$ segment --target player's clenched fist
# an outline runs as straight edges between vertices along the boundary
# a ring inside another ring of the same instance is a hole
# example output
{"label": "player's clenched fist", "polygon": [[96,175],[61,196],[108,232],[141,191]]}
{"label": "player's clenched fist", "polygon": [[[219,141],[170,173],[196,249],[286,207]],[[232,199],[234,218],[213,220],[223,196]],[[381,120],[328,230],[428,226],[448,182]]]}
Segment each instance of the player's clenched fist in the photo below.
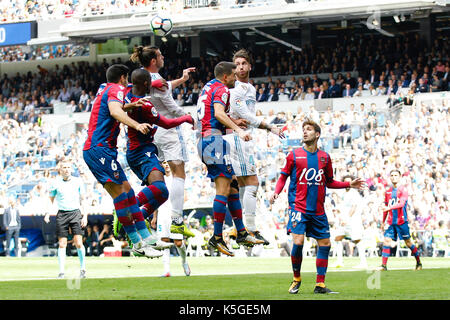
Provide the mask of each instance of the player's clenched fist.
{"label": "player's clenched fist", "polygon": [[136,126],[135,130],[136,130],[143,134],[147,134],[151,130],[152,126],[150,124],[146,123],[140,123]]}

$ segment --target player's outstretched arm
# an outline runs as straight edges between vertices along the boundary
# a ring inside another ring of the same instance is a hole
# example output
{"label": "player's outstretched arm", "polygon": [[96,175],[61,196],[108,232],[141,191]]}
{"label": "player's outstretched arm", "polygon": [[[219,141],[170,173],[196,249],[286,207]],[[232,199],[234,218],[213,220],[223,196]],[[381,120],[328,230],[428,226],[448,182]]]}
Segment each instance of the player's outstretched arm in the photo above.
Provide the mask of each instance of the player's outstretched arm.
{"label": "player's outstretched arm", "polygon": [[114,101],[110,101],[112,102],[108,103],[108,107],[110,111],[111,116],[118,121],[144,134],[147,134],[151,129],[151,125],[147,123],[139,123],[136,121],[130,118],[127,114],[122,108],[122,104],[120,102]]}
{"label": "player's outstretched arm", "polygon": [[275,190],[270,199],[270,203],[273,204],[283,189],[285,185],[288,175],[282,174],[281,174],[278,180],[276,185]]}
{"label": "player's outstretched arm", "polygon": [[163,127],[163,128],[168,129],[176,127],[182,124],[183,123],[188,123],[192,125],[194,124],[194,120],[191,115],[188,114],[174,119],[169,119],[161,115],[159,115],[159,117],[157,121],[156,122],[157,125]]}
{"label": "player's outstretched arm", "polygon": [[248,141],[252,139],[250,133],[246,132],[243,130],[232,121],[225,112],[225,109],[223,105],[219,103],[214,103],[214,106],[215,116],[219,122],[223,124],[224,126],[233,130],[237,133],[238,133],[239,137],[245,141]]}
{"label": "player's outstretched arm", "polygon": [[197,71],[195,67],[191,67],[189,68],[185,69],[184,68],[182,77],[178,79],[172,80],[171,83],[172,88],[174,88],[182,84],[188,80],[189,80],[189,73]]}
{"label": "player's outstretched arm", "polygon": [[134,102],[130,102],[123,105],[122,109],[126,112],[127,112],[133,109],[138,107],[142,107],[145,103],[149,102],[149,97],[144,97]]}

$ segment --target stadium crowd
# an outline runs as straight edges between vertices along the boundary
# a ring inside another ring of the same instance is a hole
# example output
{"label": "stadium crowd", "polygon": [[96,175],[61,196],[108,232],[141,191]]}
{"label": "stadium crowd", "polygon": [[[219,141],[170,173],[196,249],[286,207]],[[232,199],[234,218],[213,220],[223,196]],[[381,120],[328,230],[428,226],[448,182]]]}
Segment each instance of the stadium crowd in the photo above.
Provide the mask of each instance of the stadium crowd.
{"label": "stadium crowd", "polygon": [[[445,91],[450,90],[450,66],[448,41],[435,40],[430,49],[423,45],[423,40],[416,35],[384,39],[374,36],[365,38],[355,35],[350,38],[344,35],[334,47],[305,47],[301,53],[279,48],[256,49],[252,54],[254,62],[252,75],[256,80],[252,80],[257,90],[257,102],[274,101],[307,100],[343,97],[386,96],[388,104],[395,105],[400,103],[411,104],[413,95],[419,93]],[[111,63],[125,63],[132,69],[139,67],[129,61],[123,61],[119,58],[108,62],[104,59],[102,63],[74,62],[48,70],[39,66],[35,72],[29,72],[25,75],[5,76],[0,80],[0,112],[9,112],[11,117],[16,113],[25,112],[25,118],[30,110],[43,108],[44,112],[50,112],[52,105],[58,102],[68,103],[73,112],[89,111],[99,83],[105,82],[104,72]],[[189,44],[183,39],[179,39],[174,48],[162,43],[161,51],[168,56],[165,67],[160,72],[166,79],[171,80],[181,77],[183,69],[193,66],[197,67],[197,72],[191,74],[190,80],[174,90],[174,99],[182,106],[195,105],[203,85],[213,78],[213,67],[220,61],[229,58],[232,52],[223,52],[222,56],[211,56],[195,59],[189,58]],[[356,72],[359,76],[352,76],[352,72]],[[0,50],[9,55],[14,53]],[[276,77],[287,78],[283,81]],[[48,48],[42,52],[52,50]]]}
{"label": "stadium crowd", "polygon": [[[449,126],[448,99],[417,102],[410,106],[404,106],[400,121],[392,121],[389,117],[385,119],[374,109],[367,110],[361,107],[351,112],[334,112],[330,109],[320,114],[313,107],[307,112],[300,112],[296,114],[270,111],[265,116],[258,112],[259,116],[285,127],[286,139],[282,140],[262,130],[254,130],[253,137],[255,141],[258,173],[261,184],[258,193],[258,207],[262,217],[259,221],[262,233],[272,240],[273,245],[282,247],[288,245],[284,229],[287,217],[287,202],[286,191],[275,205],[269,205],[269,198],[274,189],[277,178],[287,152],[301,143],[301,124],[305,117],[310,117],[320,123],[322,130],[321,147],[332,154],[335,175],[339,179],[348,174],[365,178],[369,186],[362,196],[361,203],[364,207],[363,218],[367,243],[377,245],[383,240],[379,226],[382,215],[379,209],[383,200],[381,194],[388,182],[386,178],[391,168],[399,168],[403,174],[403,183],[407,185],[410,195],[408,207],[411,231],[415,240],[423,255],[431,255],[437,246],[448,246],[448,229],[450,225],[450,201],[448,197],[449,177]],[[26,215],[43,215],[52,208],[48,196],[48,189],[56,177],[55,165],[65,156],[74,160],[74,174],[82,177],[86,187],[86,210],[91,214],[111,214],[114,206],[102,186],[98,184],[82,160],[82,149],[86,136],[86,126],[66,139],[60,139],[56,126],[39,118],[20,122],[10,118],[8,114],[0,117],[0,199],[17,196],[24,200],[20,210]],[[187,125],[183,130],[188,145],[189,161],[186,167],[187,174],[185,200],[185,210],[210,205],[214,196],[214,190],[206,177],[205,170],[197,154],[195,132]],[[339,219],[342,191],[329,191],[327,195],[326,208],[332,230],[336,229]],[[99,254],[104,246],[113,245],[108,227],[90,225],[93,236],[102,234],[100,250],[94,250]],[[118,142],[119,150],[119,160],[123,167],[127,167],[125,156],[126,141],[123,130]],[[205,237],[211,230],[205,219],[188,221]],[[139,190],[140,184],[134,174],[127,169],[127,174],[133,187]],[[445,232],[442,243],[437,243],[435,233],[442,228]],[[28,192],[19,187],[30,184]],[[348,254],[353,250],[349,242]]]}

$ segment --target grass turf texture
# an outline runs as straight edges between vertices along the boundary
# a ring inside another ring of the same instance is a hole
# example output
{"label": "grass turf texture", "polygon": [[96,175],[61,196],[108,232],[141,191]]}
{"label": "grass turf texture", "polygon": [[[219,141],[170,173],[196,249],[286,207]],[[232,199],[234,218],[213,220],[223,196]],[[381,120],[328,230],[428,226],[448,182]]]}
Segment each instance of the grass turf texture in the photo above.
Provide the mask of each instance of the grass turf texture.
{"label": "grass turf texture", "polygon": [[[341,294],[335,295],[313,295],[315,280],[315,258],[305,258],[302,265],[302,285],[298,295],[290,295],[287,291],[292,278],[290,258],[222,258],[218,257],[188,258],[193,274],[189,277],[184,276],[179,257],[171,259],[171,272],[174,277],[166,278],[157,277],[163,273],[162,260],[140,258],[87,258],[88,279],[76,280],[79,272],[77,257],[68,257],[66,263],[66,279],[61,280],[55,279],[58,272],[57,258],[1,258],[1,262],[0,300],[32,300],[36,299],[51,300],[117,300],[135,300],[139,299],[166,300],[336,300],[380,300],[430,300],[450,298],[450,259],[440,258],[423,258],[424,270],[414,272],[415,258],[390,258],[388,264],[389,271],[377,273],[370,271],[380,264],[381,258],[369,258],[369,271],[356,271],[351,268],[359,263],[359,258],[346,258],[344,268],[337,269],[329,266],[326,280],[327,286]],[[328,265],[332,265],[335,259],[331,258]],[[397,268],[405,270],[393,270]]]}

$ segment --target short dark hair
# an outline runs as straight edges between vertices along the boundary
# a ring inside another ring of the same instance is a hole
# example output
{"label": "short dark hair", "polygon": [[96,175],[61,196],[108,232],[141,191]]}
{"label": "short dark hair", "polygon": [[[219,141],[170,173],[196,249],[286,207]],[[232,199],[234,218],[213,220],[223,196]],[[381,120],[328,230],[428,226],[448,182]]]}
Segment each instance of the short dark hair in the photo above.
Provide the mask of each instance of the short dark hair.
{"label": "short dark hair", "polygon": [[106,78],[108,83],[118,83],[120,79],[123,75],[127,76],[129,72],[129,68],[126,66],[122,64],[114,64],[109,67],[106,72]]}
{"label": "short dark hair", "polygon": [[344,179],[342,180],[349,179],[353,181],[353,179],[354,179],[352,175],[346,175],[342,178]]}
{"label": "short dark hair", "polygon": [[320,134],[321,134],[321,129],[319,125],[314,121],[311,119],[308,118],[303,122],[302,127],[303,129],[306,125],[310,125],[313,126],[314,130]]}
{"label": "short dark hair", "polygon": [[137,46],[139,47],[135,47],[134,51],[130,57],[130,59],[132,62],[141,64],[144,68],[147,68],[150,64],[152,59],[157,59],[157,52],[159,48],[155,46]]}
{"label": "short dark hair", "polygon": [[400,170],[396,169],[392,169],[390,172],[391,175],[393,172],[399,172],[397,173],[401,176],[402,175]]}
{"label": "short dark hair", "polygon": [[236,69],[236,65],[234,63],[226,61],[221,61],[215,66],[214,71],[215,78],[221,78],[225,75],[230,75],[232,72],[232,70]]}
{"label": "short dark hair", "polygon": [[131,81],[133,84],[134,85],[139,85],[137,86],[143,85],[145,81],[147,81],[151,83],[151,79],[150,74],[147,70],[138,68],[133,71],[131,75]]}
{"label": "short dark hair", "polygon": [[251,63],[250,55],[249,55],[248,51],[244,49],[241,49],[234,53],[233,58],[232,60],[235,61],[235,59],[240,58],[241,58],[245,59],[248,63]]}

